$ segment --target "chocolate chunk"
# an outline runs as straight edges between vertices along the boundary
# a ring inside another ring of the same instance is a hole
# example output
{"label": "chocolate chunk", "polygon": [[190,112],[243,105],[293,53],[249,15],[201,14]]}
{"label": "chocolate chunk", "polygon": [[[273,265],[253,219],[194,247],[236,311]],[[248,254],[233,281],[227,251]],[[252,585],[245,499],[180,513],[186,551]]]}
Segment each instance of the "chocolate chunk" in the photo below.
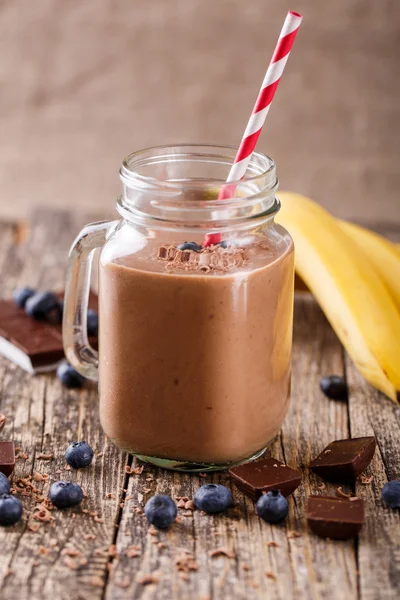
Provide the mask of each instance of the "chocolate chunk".
{"label": "chocolate chunk", "polygon": [[375,451],[376,443],[375,436],[340,440],[330,443],[310,464],[310,469],[319,476],[330,481],[337,481],[341,482],[352,481],[365,470],[371,461]]}
{"label": "chocolate chunk", "polygon": [[[0,300],[0,353],[28,372],[33,373],[55,370],[60,362],[64,359],[64,355],[61,325],[52,325],[44,321],[36,321],[28,316],[23,309],[16,306],[13,300]],[[97,295],[91,292],[89,299],[89,307],[95,310],[99,309]],[[97,349],[97,337],[90,337],[89,341],[92,346]],[[65,294],[61,292],[55,295],[61,300]]]}
{"label": "chocolate chunk", "polygon": [[15,463],[15,450],[14,443],[10,441],[0,441],[0,472],[4,473],[7,477],[10,476],[14,469]]}
{"label": "chocolate chunk", "polygon": [[352,538],[358,534],[365,520],[364,509],[364,501],[358,498],[348,499],[326,496],[310,496],[307,501],[306,510],[306,517],[309,528],[316,534],[321,537],[344,540]]}
{"label": "chocolate chunk", "polygon": [[231,468],[228,472],[231,478],[240,489],[247,495],[255,501],[265,492],[274,489],[280,490],[283,496],[287,496],[294,492],[301,482],[301,476],[300,472],[287,466],[272,457],[258,461],[249,463]]}

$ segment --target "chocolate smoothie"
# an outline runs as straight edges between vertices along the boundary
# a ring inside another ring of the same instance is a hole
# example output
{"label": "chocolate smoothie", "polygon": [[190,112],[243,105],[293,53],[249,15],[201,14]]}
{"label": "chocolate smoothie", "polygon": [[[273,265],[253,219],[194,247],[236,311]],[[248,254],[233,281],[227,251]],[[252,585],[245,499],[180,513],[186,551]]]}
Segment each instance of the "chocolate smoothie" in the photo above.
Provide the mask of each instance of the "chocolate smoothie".
{"label": "chocolate smoothie", "polygon": [[287,412],[289,399],[292,328],[294,262],[293,244],[287,244],[284,252],[254,244],[244,249],[211,249],[202,257],[191,255],[168,263],[168,248],[150,248],[108,261],[102,257],[100,267],[100,416],[105,433],[119,446],[135,454],[194,462],[216,463],[237,462],[247,459],[265,447],[278,431]]}

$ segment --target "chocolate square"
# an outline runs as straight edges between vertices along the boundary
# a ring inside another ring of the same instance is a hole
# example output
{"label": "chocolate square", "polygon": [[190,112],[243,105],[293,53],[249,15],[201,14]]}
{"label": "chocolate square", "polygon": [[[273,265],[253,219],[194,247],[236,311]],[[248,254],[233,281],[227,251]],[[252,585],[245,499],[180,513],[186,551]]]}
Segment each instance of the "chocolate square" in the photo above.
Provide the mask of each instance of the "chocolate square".
{"label": "chocolate square", "polygon": [[8,478],[12,473],[15,466],[15,450],[14,443],[10,441],[0,441],[0,472],[4,473]]}
{"label": "chocolate square", "polygon": [[362,499],[357,498],[349,499],[326,496],[310,496],[307,501],[306,510],[306,515],[308,526],[313,532],[321,537],[344,540],[354,537],[358,534],[365,520],[364,503]]}
{"label": "chocolate square", "polygon": [[249,463],[231,468],[228,472],[231,478],[240,489],[253,500],[257,500],[263,493],[273,489],[279,489],[284,496],[287,496],[294,492],[301,482],[301,476],[300,472],[287,466],[273,458],[268,458],[262,460]]}
{"label": "chocolate square", "polygon": [[376,440],[374,436],[339,440],[331,442],[310,464],[310,469],[319,476],[330,481],[344,482],[353,481],[356,477],[362,473],[372,460],[376,446]]}
{"label": "chocolate square", "polygon": [[[28,372],[36,372],[54,370],[64,358],[62,331],[62,325],[53,325],[45,321],[37,321],[27,315],[23,309],[17,307],[13,300],[0,300],[0,352]],[[88,307],[98,311],[98,299],[96,294],[90,292]],[[97,337],[90,337],[89,342],[96,350],[98,346]],[[64,296],[64,291],[56,294],[61,300]]]}

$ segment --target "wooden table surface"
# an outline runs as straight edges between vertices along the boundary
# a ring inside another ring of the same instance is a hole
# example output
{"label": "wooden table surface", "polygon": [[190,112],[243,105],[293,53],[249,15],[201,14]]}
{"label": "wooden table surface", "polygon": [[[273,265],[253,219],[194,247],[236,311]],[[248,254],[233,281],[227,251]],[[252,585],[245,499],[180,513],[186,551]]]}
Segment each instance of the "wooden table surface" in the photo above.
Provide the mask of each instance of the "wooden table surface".
{"label": "wooden table surface", "polygon": [[[35,476],[35,485],[45,497],[52,481],[63,478],[80,483],[87,494],[81,509],[51,512],[50,522],[34,520],[36,499],[22,495],[25,519],[11,528],[0,528],[0,598],[9,600],[148,599],[247,599],[390,599],[399,597],[400,573],[400,513],[386,509],[379,496],[385,481],[400,477],[400,408],[371,388],[355,370],[313,299],[306,294],[296,299],[291,409],[281,432],[270,448],[271,454],[291,466],[305,465],[332,440],[354,436],[376,435],[378,446],[367,474],[374,477],[369,485],[357,480],[355,486],[342,486],[345,493],[354,493],[366,501],[367,520],[358,539],[343,542],[325,541],[308,532],[304,519],[305,500],[310,493],[336,493],[336,486],[327,483],[322,492],[322,481],[302,466],[303,482],[289,500],[290,513],[285,523],[271,527],[255,515],[254,504],[231,484],[224,473],[202,477],[164,471],[145,465],[143,474],[127,474],[127,467],[138,466],[133,458],[119,451],[106,438],[100,429],[95,385],[76,391],[65,390],[53,374],[32,377],[0,357],[0,411],[8,416],[2,439],[13,439],[20,449],[13,481],[38,473],[46,477]],[[7,298],[18,283],[53,289],[63,285],[67,248],[86,219],[63,213],[36,212],[26,227],[15,224],[0,224],[1,295]],[[151,495],[158,493],[191,497],[198,486],[210,481],[226,483],[233,491],[236,507],[227,514],[212,516],[180,509],[180,520],[166,532],[152,533],[140,509]],[[64,451],[70,441],[85,439],[96,451],[92,466],[79,472],[65,470]],[[320,393],[318,383],[322,374],[344,374],[351,390],[348,403],[329,400]],[[228,554],[212,555],[221,547]],[[143,584],[146,578],[154,583]]]}

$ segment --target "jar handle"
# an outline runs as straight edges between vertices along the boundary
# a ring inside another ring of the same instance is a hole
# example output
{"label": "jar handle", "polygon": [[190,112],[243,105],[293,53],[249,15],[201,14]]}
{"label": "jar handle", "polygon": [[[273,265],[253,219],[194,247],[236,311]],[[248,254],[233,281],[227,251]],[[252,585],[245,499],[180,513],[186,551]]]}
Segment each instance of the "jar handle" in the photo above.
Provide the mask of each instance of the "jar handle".
{"label": "jar handle", "polygon": [[64,353],[68,361],[85,377],[97,381],[98,377],[98,353],[89,345],[87,330],[87,313],[90,285],[90,279],[93,256],[95,249],[103,246],[118,221],[104,221],[89,224],[83,228],[73,243],[69,253],[65,297],[64,301],[63,334]]}

